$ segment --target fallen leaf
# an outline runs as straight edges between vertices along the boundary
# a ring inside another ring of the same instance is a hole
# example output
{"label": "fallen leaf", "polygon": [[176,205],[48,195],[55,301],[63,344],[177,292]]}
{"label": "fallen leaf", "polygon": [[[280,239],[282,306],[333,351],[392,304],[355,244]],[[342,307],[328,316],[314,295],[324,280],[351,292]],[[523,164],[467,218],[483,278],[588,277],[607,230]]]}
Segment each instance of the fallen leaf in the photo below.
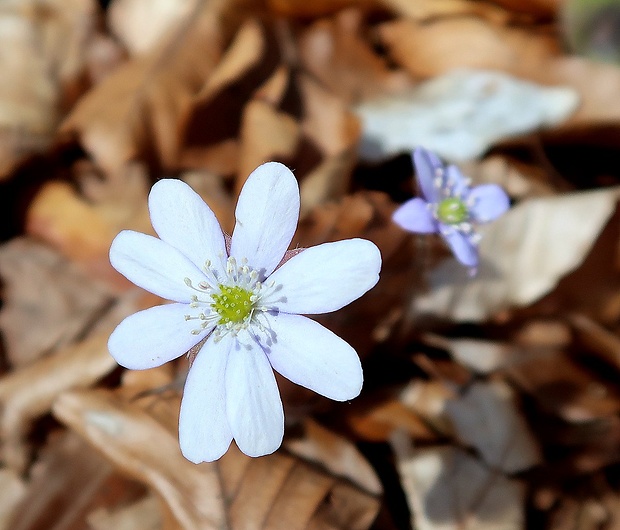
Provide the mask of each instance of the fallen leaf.
{"label": "fallen leaf", "polygon": [[0,83],[0,173],[0,179],[5,177],[22,160],[30,154],[43,151],[50,145],[57,123],[60,119],[59,104],[65,95],[63,91],[72,83],[76,83],[84,66],[84,47],[94,29],[96,18],[96,3],[91,0],[42,0],[27,0],[22,2],[4,2],[0,8],[0,45],[3,51],[0,57],[0,65],[3,73]]}
{"label": "fallen leaf", "polygon": [[587,316],[582,314],[575,314],[570,317],[570,322],[577,335],[579,342],[587,347],[587,352],[584,352],[585,355],[595,355],[606,364],[620,371],[620,337],[606,329],[602,326]]}
{"label": "fallen leaf", "polygon": [[[138,55],[151,51],[165,38],[169,32],[174,31],[176,26],[186,20],[188,15],[196,8],[197,0],[114,0],[110,5],[107,12],[107,17],[111,32],[122,42],[132,55]],[[144,25],[144,20],[148,18],[149,23]]]}
{"label": "fallen leaf", "polygon": [[359,153],[363,160],[376,161],[404,152],[409,153],[416,147],[421,145],[452,161],[461,161],[480,157],[489,147],[508,137],[537,130],[542,127],[551,127],[564,121],[577,108],[578,94],[568,87],[543,87],[497,72],[478,70],[455,70],[426,82],[409,92],[362,102],[355,110],[363,122],[363,135]]}
{"label": "fallen leaf", "polygon": [[362,14],[359,10],[350,9],[339,13],[332,18],[319,20],[313,24],[301,34],[299,42],[299,56],[306,70],[332,93],[345,103],[352,103],[385,92],[401,91],[411,86],[412,82],[404,72],[390,68],[384,58],[377,54],[363,35],[365,31]]}
{"label": "fallen leaf", "polygon": [[354,6],[358,7],[371,6],[375,0],[316,0],[311,3],[303,0],[268,0],[267,3],[270,9],[277,14],[288,17],[294,17],[307,18],[328,15],[339,11],[348,7]]}
{"label": "fallen leaf", "polygon": [[362,530],[370,526],[378,510],[376,498],[291,456],[281,452],[255,459],[245,456],[233,445],[218,462],[195,465],[181,457],[176,436],[136,405],[127,403],[110,393],[101,390],[64,393],[54,404],[54,414],[63,422],[78,432],[124,472],[150,486],[161,496],[178,523],[187,528],[276,528],[311,528],[328,513],[335,528]]}
{"label": "fallen leaf", "polygon": [[549,63],[560,55],[560,44],[552,34],[534,26],[512,26],[495,23],[481,17],[461,16],[452,17],[446,16],[423,22],[410,19],[401,19],[381,24],[378,29],[381,40],[388,50],[390,56],[416,78],[428,78],[444,74],[455,68],[471,68],[503,71],[519,77],[535,80]]}
{"label": "fallen leaf", "polygon": [[3,304],[0,314],[0,329],[5,343],[8,360],[15,368],[27,365],[58,348],[67,346],[90,329],[99,316],[112,304],[113,295],[103,284],[94,282],[75,266],[53,250],[30,239],[16,238],[0,247],[0,276],[3,282]]}
{"label": "fallen leaf", "polygon": [[132,530],[139,528],[142,530],[161,530],[162,526],[162,517],[160,507],[160,502],[155,495],[149,495],[132,504],[113,510],[102,507],[90,513],[87,518],[88,526],[94,530]]}
{"label": "fallen leaf", "polygon": [[0,499],[0,529],[5,530],[11,530],[10,520],[15,509],[26,494],[27,490],[27,484],[19,477],[17,473],[9,469],[0,469],[0,489],[2,492],[2,496]]}
{"label": "fallen leaf", "polygon": [[397,441],[394,446],[397,454],[397,466],[412,512],[411,524],[418,530],[462,530],[466,529],[485,530],[521,530],[525,523],[524,509],[525,491],[523,484],[483,465],[461,449],[450,447],[413,450],[402,441]]}
{"label": "fallen leaf", "polygon": [[515,393],[507,384],[499,381],[473,383],[462,395],[446,402],[446,412],[454,426],[457,439],[478,450],[483,460],[494,469],[498,469],[508,474],[521,472],[542,463],[542,454],[517,404]]}
{"label": "fallen leaf", "polygon": [[335,476],[346,479],[372,494],[378,496],[383,493],[383,488],[373,469],[351,442],[345,438],[334,433],[311,419],[307,419],[303,424],[303,433],[301,437],[290,439],[283,444],[287,450],[300,458],[318,464]]}
{"label": "fallen leaf", "polygon": [[54,433],[30,469],[29,480],[25,494],[21,502],[14,510],[10,519],[10,530],[19,530],[87,528],[86,522],[91,511],[106,506],[113,510],[144,495],[144,487],[121,476],[91,447],[72,432]]}
{"label": "fallen leaf", "polygon": [[478,16],[488,18],[497,22],[507,23],[514,14],[502,9],[494,4],[479,3],[466,0],[416,0],[414,3],[407,0],[380,0],[382,4],[389,8],[399,15],[406,18],[421,22],[428,22],[441,17],[472,16]]}
{"label": "fallen leaf", "polygon": [[28,460],[27,454],[26,437],[33,421],[37,418],[49,412],[53,402],[60,393],[67,389],[88,387],[102,378],[117,366],[107,349],[107,342],[111,329],[107,329],[89,338],[65,348],[28,366],[21,368],[0,379],[0,430],[3,434],[0,447],[2,459],[9,467],[22,471]]}
{"label": "fallen leaf", "polygon": [[77,135],[83,147],[107,174],[117,174],[128,161],[155,153],[159,163],[166,167],[173,167],[177,158],[181,133],[181,119],[191,106],[191,102],[215,67],[222,52],[222,33],[224,29],[219,23],[219,16],[227,3],[223,0],[201,1],[182,23],[158,47],[127,62],[106,78],[81,99],[63,123],[59,133],[66,135]]}
{"label": "fallen leaf", "polygon": [[532,399],[536,401],[538,409],[547,415],[553,415],[573,424],[586,426],[592,425],[598,421],[614,417],[620,412],[620,390],[615,386],[601,377],[595,377],[592,372],[563,352],[550,350],[552,351],[535,351],[524,357],[517,363],[513,363],[504,370],[505,376]]}
{"label": "fallen leaf", "polygon": [[182,528],[225,528],[224,501],[220,493],[219,481],[214,466],[210,465],[197,466],[182,457],[176,438],[154,419],[135,405],[125,404],[108,392],[91,390],[83,392],[68,392],[61,395],[54,404],[53,413],[61,421],[69,426],[97,448],[107,459],[134,478],[151,486],[165,501]]}
{"label": "fallen leaf", "polygon": [[120,169],[120,173],[104,180],[87,165],[75,169],[75,178],[80,182],[79,191],[68,183],[54,181],[46,183],[38,192],[29,206],[26,218],[26,229],[29,234],[45,241],[71,260],[82,264],[93,276],[108,280],[112,279],[117,275],[109,263],[108,253],[113,238],[123,229],[132,229],[147,233],[152,231],[147,208],[149,181],[145,167],[139,164],[129,164]]}

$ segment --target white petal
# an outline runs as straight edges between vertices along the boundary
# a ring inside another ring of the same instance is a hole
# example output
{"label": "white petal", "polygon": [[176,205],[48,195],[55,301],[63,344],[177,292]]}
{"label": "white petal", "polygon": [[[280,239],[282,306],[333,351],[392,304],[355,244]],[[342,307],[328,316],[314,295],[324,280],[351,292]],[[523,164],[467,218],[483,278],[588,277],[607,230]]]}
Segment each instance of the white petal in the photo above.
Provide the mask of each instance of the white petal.
{"label": "white petal", "polygon": [[226,338],[217,343],[211,337],[205,344],[196,357],[186,380],[179,418],[179,441],[182,453],[189,460],[195,463],[213,461],[221,457],[227,450],[232,440],[232,434],[226,415],[226,402],[225,379],[228,357],[232,342]]}
{"label": "white petal", "polygon": [[272,274],[267,282],[268,286],[273,281],[280,286],[271,298],[277,298],[277,302],[271,304],[269,299],[264,300],[266,305],[273,305],[281,311],[288,313],[316,314],[329,312],[339,309],[361,296],[377,283],[381,266],[381,256],[378,248],[372,242],[361,239],[351,239],[330,243],[326,243],[306,249],[293,257]]}
{"label": "white petal", "polygon": [[149,208],[152,225],[161,239],[178,250],[187,257],[201,270],[207,260],[211,260],[211,266],[223,275],[225,271],[225,264],[227,256],[223,233],[217,219],[212,211],[204,202],[201,197],[182,181],[174,179],[164,179],[154,184],[149,195]]}
{"label": "white petal", "polygon": [[281,445],[284,429],[284,418],[282,405],[274,374],[269,361],[259,345],[253,342],[251,351],[239,344],[231,350],[226,371],[226,404],[228,420],[239,449],[249,456],[254,457],[272,453]]}
{"label": "white petal", "polygon": [[186,257],[177,250],[166,243],[154,237],[128,230],[119,233],[112,243],[110,250],[110,261],[114,268],[136,285],[163,298],[179,302],[190,303],[192,294],[197,294],[183,282],[186,277],[197,283],[205,278],[204,274]]}
{"label": "white petal", "polygon": [[130,369],[141,370],[159,366],[182,355],[200,341],[209,330],[205,330],[199,334],[195,335],[190,332],[198,327],[197,321],[186,321],[185,316],[191,309],[185,304],[169,304],[150,308],[131,315],[123,320],[110,335],[108,342],[109,352],[120,365]]}
{"label": "white petal", "polygon": [[331,399],[342,401],[354,398],[360,393],[363,381],[363,374],[359,358],[355,350],[345,341],[318,323],[306,317],[282,313],[269,319],[275,337],[267,354],[272,366],[276,371],[288,379]]}
{"label": "white petal", "polygon": [[298,184],[292,172],[283,164],[271,162],[260,166],[250,174],[240,194],[236,210],[236,223],[232,238],[230,255],[235,257],[239,261],[244,258],[248,259],[250,267],[263,272],[265,277],[269,275],[279,263],[290,243],[295,232],[299,215],[300,201]]}

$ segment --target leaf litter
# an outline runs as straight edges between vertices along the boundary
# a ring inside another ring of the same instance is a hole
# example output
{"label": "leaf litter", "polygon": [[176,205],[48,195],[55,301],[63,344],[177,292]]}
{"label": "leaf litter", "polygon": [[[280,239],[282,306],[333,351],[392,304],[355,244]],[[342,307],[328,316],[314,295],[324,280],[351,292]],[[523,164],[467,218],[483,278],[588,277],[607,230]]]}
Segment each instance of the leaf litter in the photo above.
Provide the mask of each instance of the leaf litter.
{"label": "leaf litter", "polygon": [[[13,214],[0,247],[0,529],[192,529],[196,528],[424,529],[477,528],[614,529],[620,524],[620,337],[618,172],[620,67],[565,51],[563,4],[554,0],[472,2],[465,0],[347,0],[312,2],[296,0],[80,1],[8,2],[1,9],[3,81],[0,85],[0,196]],[[152,233],[145,201],[152,183],[164,177],[182,178],[198,191],[230,233],[237,195],[252,168],[272,159],[292,167],[301,189],[302,217],[292,245],[296,248],[360,236],[379,246],[384,263],[379,284],[359,301],[317,320],[356,347],[366,372],[363,395],[349,403],[332,403],[279,377],[287,424],[284,444],[275,454],[252,460],[233,446],[219,461],[195,466],[180,456],[177,433],[180,396],[188,365],[186,358],[146,372],[123,371],[107,353],[108,334],[124,316],[161,302],[120,278],[107,261],[110,241],[122,228]],[[470,279],[438,238],[408,234],[390,221],[395,208],[416,194],[409,151],[420,145],[436,150],[475,181],[504,186],[514,203],[507,215],[481,229],[479,274]],[[363,148],[377,136],[385,147],[370,160]]]}

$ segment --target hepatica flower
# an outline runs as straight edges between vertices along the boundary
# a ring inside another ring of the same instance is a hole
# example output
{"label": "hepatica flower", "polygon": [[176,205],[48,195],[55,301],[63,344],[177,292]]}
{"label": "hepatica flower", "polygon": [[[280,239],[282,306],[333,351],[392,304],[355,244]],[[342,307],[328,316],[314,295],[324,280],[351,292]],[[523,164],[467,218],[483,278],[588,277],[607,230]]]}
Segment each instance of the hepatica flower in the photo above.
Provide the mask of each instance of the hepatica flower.
{"label": "hepatica flower", "polygon": [[464,176],[455,165],[445,166],[434,153],[419,147],[412,153],[418,182],[423,198],[414,198],[401,205],[393,214],[393,221],[406,230],[419,233],[439,233],[447,243],[458,260],[463,264],[475,270],[479,260],[477,245],[481,237],[475,230],[476,225],[494,220],[509,209],[509,197],[499,185],[488,184],[471,187],[469,179]]}
{"label": "hepatica flower", "polygon": [[299,214],[299,190],[293,174],[280,163],[266,163],[252,172],[241,192],[236,209],[236,222],[229,249],[215,215],[193,190],[180,180],[161,180],[153,186],[148,200],[152,224],[159,238],[131,231],[122,231],[113,241],[110,251],[111,265],[135,284],[174,303],[157,306],[129,316],[114,330],[108,342],[109,350],[118,363],[130,369],[147,369],[177,358],[206,338],[195,358],[186,380],[179,418],[179,435],[182,454],[192,462],[213,461],[225,453],[234,437],[241,451],[253,457],[268,454],[280,447],[284,426],[283,409],[273,370],[292,381],[339,402],[358,396],[363,379],[360,361],[354,349],[338,336],[302,314],[316,314],[334,311],[357,299],[376,284],[381,263],[379,249],[370,241],[355,239],[327,243],[303,250],[281,264],[296,228]]}

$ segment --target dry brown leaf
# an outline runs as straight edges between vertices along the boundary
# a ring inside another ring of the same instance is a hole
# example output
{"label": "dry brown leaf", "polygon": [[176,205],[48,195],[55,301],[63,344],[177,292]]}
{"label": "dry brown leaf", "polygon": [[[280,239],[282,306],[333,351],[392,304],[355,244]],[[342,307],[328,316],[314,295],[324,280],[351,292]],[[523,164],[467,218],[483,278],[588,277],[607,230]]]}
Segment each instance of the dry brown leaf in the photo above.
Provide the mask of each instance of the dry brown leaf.
{"label": "dry brown leaf", "polygon": [[156,496],[151,494],[132,504],[113,510],[106,507],[102,507],[90,513],[87,518],[89,529],[96,530],[134,530],[138,528],[141,530],[161,530],[163,525],[160,505],[160,501]]}
{"label": "dry brown leaf", "polygon": [[112,293],[102,285],[91,280],[75,266],[52,249],[30,239],[17,238],[0,247],[0,277],[3,283],[3,304],[0,313],[0,328],[6,348],[8,360],[15,367],[24,366],[60,347],[65,347],[91,328],[99,317],[112,303]]}
{"label": "dry brown leaf", "polygon": [[530,13],[538,16],[551,18],[558,14],[558,12],[563,4],[561,0],[494,0],[494,3],[501,5],[508,9],[518,12]]}
{"label": "dry brown leaf", "polygon": [[491,3],[473,2],[466,0],[417,0],[413,2],[408,0],[380,0],[380,2],[400,16],[413,19],[417,21],[425,21],[444,16],[460,16],[464,15],[473,16],[481,16],[500,23],[508,22],[511,14],[495,5]]}
{"label": "dry brown leaf", "polygon": [[231,5],[223,0],[202,1],[156,49],[126,63],[83,97],[62,125],[61,133],[78,135],[84,148],[106,173],[115,174],[130,160],[155,154],[157,161],[165,167],[174,167],[177,161],[181,131],[181,120],[189,109],[193,99],[214,69],[221,55],[224,28],[220,23],[220,14]]}
{"label": "dry brown leaf", "polygon": [[236,181],[236,188],[238,193],[249,175],[255,168],[266,161],[288,159],[292,157],[297,147],[300,136],[300,127],[294,118],[287,113],[279,112],[267,103],[259,100],[252,100],[245,106],[242,117],[240,136],[241,145],[240,145],[238,177]]}
{"label": "dry brown leaf", "polygon": [[529,429],[521,412],[518,408],[514,391],[506,383],[499,381],[473,383],[461,396],[446,403],[446,412],[452,423],[457,437],[462,442],[478,450],[483,460],[494,469],[499,469],[508,474],[518,473],[541,463],[542,455],[535,439]]}
{"label": "dry brown leaf", "polygon": [[569,85],[580,93],[581,105],[573,117],[569,119],[564,128],[601,124],[611,124],[616,125],[620,117],[620,105],[617,95],[620,88],[620,71],[616,66],[598,62],[575,56],[563,56],[551,62],[542,66],[537,73],[533,71],[532,76],[536,75],[541,83]]}
{"label": "dry brown leaf", "polygon": [[163,426],[135,405],[127,404],[107,391],[89,391],[64,393],[56,400],[53,410],[55,416],[83,437],[117,467],[133,478],[147,484],[154,489],[167,505],[182,528],[193,528],[216,529],[225,528],[224,504],[215,467],[209,464],[197,466],[184,459],[179,450],[177,439]]}
{"label": "dry brown leaf", "polygon": [[429,22],[421,23],[411,20],[398,20],[380,25],[379,34],[394,59],[415,77],[433,77],[454,68],[472,67],[502,70],[516,76],[547,85],[569,86],[580,94],[581,106],[564,127],[580,126],[596,123],[615,123],[620,116],[620,107],[617,96],[620,79],[620,73],[616,66],[597,62],[580,57],[563,55],[561,51],[561,44],[554,35],[535,25],[525,26],[512,26],[496,23],[477,17],[440,17]]}
{"label": "dry brown leaf", "polygon": [[411,86],[411,81],[404,72],[388,68],[386,62],[373,51],[367,40],[362,37],[362,14],[357,10],[352,9],[341,12],[332,18],[317,21],[299,37],[299,54],[304,67],[326,87],[346,103],[350,103],[385,92],[401,91]]}
{"label": "dry brown leaf", "polygon": [[39,528],[45,528],[59,530],[67,528],[81,520],[92,498],[112,472],[112,467],[76,435],[72,433],[65,433],[48,445],[40,458],[33,467],[31,480],[22,502],[13,511],[8,528],[12,530],[33,530]]}
{"label": "dry brown leaf", "polygon": [[[111,32],[122,42],[132,55],[137,55],[151,51],[166,38],[168,33],[175,30],[176,26],[184,21],[196,7],[198,0],[114,0],[110,5],[107,12],[107,17]],[[148,18],[148,24],[143,23]]]}
{"label": "dry brown leaf", "polygon": [[0,380],[0,433],[2,433],[2,460],[13,469],[23,470],[27,460],[27,449],[24,441],[31,424],[35,419],[48,412],[57,395],[67,389],[88,387],[103,377],[117,366],[107,349],[107,340],[111,330],[106,330],[83,341],[59,351],[28,366],[12,372]]}
{"label": "dry brown leaf", "polygon": [[585,424],[617,415],[620,410],[620,391],[617,387],[601,378],[594,377],[593,373],[576,362],[566,354],[558,351],[539,351],[523,357],[521,362],[513,363],[505,369],[505,375],[522,390],[537,402],[537,408],[547,414],[552,414],[561,418],[568,423]]}
{"label": "dry brown leaf", "polygon": [[48,146],[60,116],[59,104],[66,95],[63,91],[76,82],[84,66],[84,47],[93,30],[96,19],[96,3],[91,0],[47,0],[41,1],[27,0],[22,2],[4,2],[0,8],[0,45],[3,51],[0,57],[0,64],[3,73],[0,84],[0,178],[5,177],[18,162],[31,153],[42,151]]}
{"label": "dry brown leaf", "polygon": [[372,405],[362,410],[349,413],[346,418],[347,424],[359,438],[373,442],[387,442],[395,431],[404,431],[413,439],[417,441],[431,442],[438,440],[438,434],[432,429],[427,424],[418,414],[409,408],[400,399],[390,399]]}
{"label": "dry brown leaf", "polygon": [[[239,147],[233,139],[239,135],[244,105],[252,96],[264,90],[264,81],[268,83],[280,54],[271,37],[257,20],[249,19],[242,25],[229,46],[202,87],[192,98],[191,104],[181,118],[182,139],[179,157],[181,165],[196,164],[204,168],[224,174],[238,172]],[[262,136],[269,137],[265,130],[261,130]]]}
{"label": "dry brown leaf", "polygon": [[11,519],[16,508],[26,494],[27,486],[25,482],[19,477],[17,473],[9,469],[0,468],[0,491],[2,491],[2,495],[0,498],[0,530],[11,530]]}
{"label": "dry brown leaf", "polygon": [[519,77],[536,80],[541,72],[548,66],[550,60],[559,54],[559,46],[557,41],[545,33],[536,32],[534,27],[523,28],[507,27],[490,23],[478,17],[446,17],[424,24],[409,20],[399,20],[382,24],[379,28],[379,35],[393,58],[415,77],[433,77],[453,69],[466,67],[505,71]]}
{"label": "dry brown leaf", "polygon": [[303,462],[283,453],[279,453],[256,459],[251,459],[240,453],[236,447],[232,447],[220,461],[220,466],[224,491],[230,502],[229,514],[232,528],[296,529],[323,528],[327,520],[331,522],[330,528],[346,530],[362,530],[370,527],[380,506],[376,498],[343,481],[322,472]]}
{"label": "dry brown leaf", "polygon": [[308,75],[299,75],[297,81],[304,106],[301,128],[305,136],[320,152],[323,158],[320,163],[303,176],[300,186],[301,200],[301,215],[303,216],[313,208],[330,200],[337,200],[343,197],[350,183],[350,176],[356,161],[356,149],[362,131],[359,121],[346,105]]}
{"label": "dry brown leaf", "polygon": [[357,449],[345,438],[332,432],[318,423],[310,419],[306,419],[303,424],[303,433],[300,437],[287,440],[284,445],[286,449],[298,457],[321,466],[335,476],[349,480],[364,490],[379,497],[384,491],[374,470]]}
{"label": "dry brown leaf", "polygon": [[426,423],[434,432],[445,436],[454,437],[455,434],[453,425],[446,413],[447,404],[449,400],[455,398],[455,392],[444,383],[436,380],[426,381],[414,379],[405,386],[400,393],[399,399],[404,405],[408,409],[414,413]]}
{"label": "dry brown leaf", "polygon": [[150,486],[161,496],[178,523],[185,528],[246,528],[285,529],[306,528],[325,512],[332,513],[334,527],[351,530],[368,528],[377,513],[378,502],[375,498],[286,454],[277,453],[256,459],[249,458],[238,451],[234,445],[217,463],[195,465],[185,460],[180,453],[176,436],[137,406],[128,403],[106,391],[84,391],[64,393],[54,405],[54,414],[63,422],[79,433],[126,473]]}
{"label": "dry brown leaf", "polygon": [[107,180],[101,180],[89,166],[76,168],[76,177],[81,183],[81,193],[68,183],[52,181],[44,185],[35,197],[28,210],[26,221],[26,229],[28,233],[46,241],[72,260],[82,263],[92,275],[109,279],[116,276],[109,264],[108,253],[113,238],[123,229],[132,229],[147,233],[152,231],[147,210],[148,179],[144,166],[137,164],[130,164],[120,169],[120,173]]}
{"label": "dry brown leaf", "polygon": [[373,5],[376,0],[313,0],[311,3],[304,0],[267,0],[268,7],[277,14],[288,17],[312,18],[332,14],[349,7],[369,7]]}
{"label": "dry brown leaf", "polygon": [[8,530],[65,530],[81,528],[91,528],[86,524],[90,513],[105,507],[114,511],[119,506],[134,502],[145,494],[144,487],[121,476],[98,453],[75,434],[70,432],[54,432],[30,469],[29,480],[25,496],[13,512]]}
{"label": "dry brown leaf", "polygon": [[575,314],[570,317],[570,322],[575,332],[580,343],[586,346],[588,350],[585,355],[595,355],[605,363],[620,371],[620,338],[587,316],[582,314]]}
{"label": "dry brown leaf", "polygon": [[525,519],[523,505],[525,498],[525,489],[522,484],[484,466],[474,458],[462,450],[450,447],[444,447],[414,451],[405,440],[396,440],[393,445],[397,454],[397,465],[412,512],[412,525],[419,530],[518,530],[524,529]]}

